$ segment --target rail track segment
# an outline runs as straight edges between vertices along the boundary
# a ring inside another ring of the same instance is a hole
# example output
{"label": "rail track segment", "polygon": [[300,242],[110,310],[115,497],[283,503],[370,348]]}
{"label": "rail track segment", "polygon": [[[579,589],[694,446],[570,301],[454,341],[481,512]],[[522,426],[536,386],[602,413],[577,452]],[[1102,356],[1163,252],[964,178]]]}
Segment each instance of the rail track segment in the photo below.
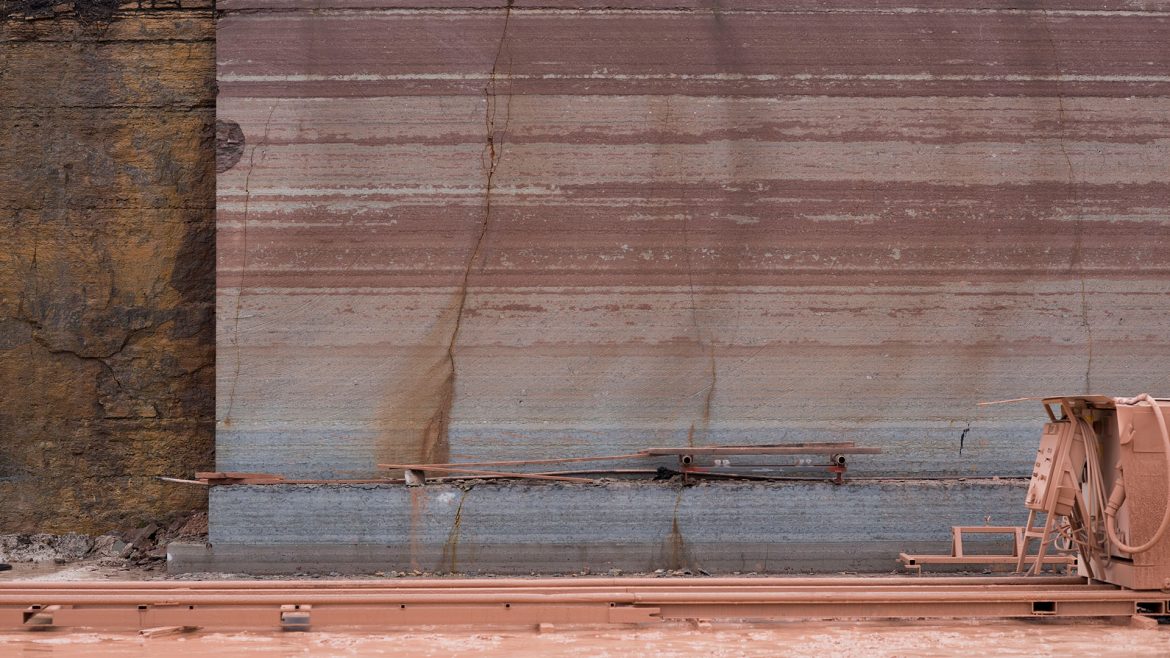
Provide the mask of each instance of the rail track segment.
{"label": "rail track segment", "polygon": [[1104,617],[1165,616],[1170,610],[1170,590],[1135,591],[1076,577],[901,577],[619,578],[447,579],[292,581],[11,582],[0,584],[0,629],[102,628],[109,630],[139,630],[173,625],[220,630],[303,630],[419,626],[571,624],[652,624],[673,620],[764,621],[847,618],[923,618]]}

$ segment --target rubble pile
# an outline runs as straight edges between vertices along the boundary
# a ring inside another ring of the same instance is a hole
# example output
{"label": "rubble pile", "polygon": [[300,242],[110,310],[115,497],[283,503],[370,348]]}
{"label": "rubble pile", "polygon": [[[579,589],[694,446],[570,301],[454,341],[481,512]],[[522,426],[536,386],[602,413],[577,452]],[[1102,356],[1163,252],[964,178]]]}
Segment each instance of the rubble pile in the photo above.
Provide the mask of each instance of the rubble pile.
{"label": "rubble pile", "polygon": [[86,561],[109,567],[150,566],[166,561],[166,545],[173,540],[205,541],[207,533],[207,513],[199,512],[182,516],[165,526],[154,523],[121,532],[112,532],[97,536],[78,534],[18,534],[0,535],[0,563],[50,563],[63,564]]}

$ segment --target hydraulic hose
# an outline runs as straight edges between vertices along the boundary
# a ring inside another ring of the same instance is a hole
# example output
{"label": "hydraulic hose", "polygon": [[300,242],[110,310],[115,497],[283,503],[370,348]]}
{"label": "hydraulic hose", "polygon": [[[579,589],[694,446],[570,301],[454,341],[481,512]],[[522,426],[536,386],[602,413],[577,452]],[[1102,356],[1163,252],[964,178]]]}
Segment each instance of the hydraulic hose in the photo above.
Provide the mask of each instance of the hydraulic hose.
{"label": "hydraulic hose", "polygon": [[1101,448],[1096,434],[1091,425],[1082,418],[1075,417],[1071,410],[1066,408],[1065,415],[1072,419],[1086,446],[1086,483],[1088,490],[1084,500],[1086,506],[1084,523],[1085,543],[1081,548],[1088,558],[1108,561],[1110,557],[1107,534],[1096,523],[1104,523],[1104,508],[1107,503],[1107,497],[1104,490],[1104,483],[1100,468]]}
{"label": "hydraulic hose", "polygon": [[[1108,536],[1115,548],[1123,552],[1131,554],[1141,553],[1149,550],[1160,541],[1170,526],[1170,500],[1167,500],[1161,524],[1149,540],[1139,546],[1131,546],[1119,540],[1115,528],[1115,516],[1126,496],[1123,472],[1116,481],[1105,510],[1105,523]],[[1157,402],[1147,394],[1142,394],[1133,398],[1117,400],[1119,404],[1136,405],[1144,401],[1150,404],[1162,436],[1167,477],[1167,487],[1170,492],[1170,437],[1165,418]]]}

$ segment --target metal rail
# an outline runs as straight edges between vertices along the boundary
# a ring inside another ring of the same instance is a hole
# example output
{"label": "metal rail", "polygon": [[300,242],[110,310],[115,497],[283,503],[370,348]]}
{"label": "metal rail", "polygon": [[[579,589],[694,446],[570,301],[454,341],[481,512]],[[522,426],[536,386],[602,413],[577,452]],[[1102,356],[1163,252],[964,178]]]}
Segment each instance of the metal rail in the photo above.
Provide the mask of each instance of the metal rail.
{"label": "metal rail", "polygon": [[1170,593],[1163,591],[1133,591],[1068,577],[1005,578],[887,578],[715,578],[693,579],[647,578],[440,579],[339,581],[293,581],[13,582],[0,584],[0,628],[98,627],[108,629],[141,629],[165,626],[194,626],[219,629],[309,629],[430,625],[629,624],[684,619],[735,620],[774,620],[819,618],[1092,617],[1130,617],[1136,615],[1166,615],[1170,607]]}

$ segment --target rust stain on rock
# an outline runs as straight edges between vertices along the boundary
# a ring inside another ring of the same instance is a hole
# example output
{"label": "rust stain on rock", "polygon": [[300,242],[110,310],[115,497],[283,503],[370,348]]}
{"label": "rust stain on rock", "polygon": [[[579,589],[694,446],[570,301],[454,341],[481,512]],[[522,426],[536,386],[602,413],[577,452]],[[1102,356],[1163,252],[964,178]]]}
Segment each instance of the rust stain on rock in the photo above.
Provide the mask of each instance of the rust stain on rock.
{"label": "rust stain on rock", "polygon": [[505,53],[513,0],[508,0],[504,10],[503,25],[484,93],[484,120],[485,142],[481,156],[484,172],[483,215],[467,258],[459,285],[449,305],[432,329],[432,335],[448,334],[445,353],[436,360],[433,349],[425,349],[408,364],[402,387],[394,386],[388,393],[388,409],[382,416],[384,439],[379,453],[382,458],[393,463],[397,455],[410,450],[410,432],[421,422],[417,436],[419,461],[435,463],[448,461],[450,450],[449,432],[452,410],[455,399],[457,370],[456,351],[465,316],[473,273],[484,266],[484,248],[492,218],[493,188],[498,167],[504,152],[504,138],[510,116],[510,99],[505,99],[507,110],[497,126],[501,56]]}
{"label": "rust stain on rock", "polygon": [[410,513],[409,544],[411,570],[420,571],[420,564],[418,560],[421,549],[419,534],[423,516],[426,512],[427,504],[426,491],[421,487],[410,487],[411,509]]}
{"label": "rust stain on rock", "polygon": [[686,541],[682,533],[679,522],[678,513],[686,487],[680,487],[676,499],[672,513],[671,529],[664,541],[662,552],[659,563],[665,564],[668,569],[675,570],[685,569],[695,571],[700,568],[687,546]]}
{"label": "rust stain on rock", "polygon": [[383,398],[377,417],[379,436],[376,448],[376,460],[388,463],[441,463],[449,461],[450,450],[448,432],[454,392],[455,376],[448,339],[456,331],[454,309],[448,309],[438,319],[420,342],[401,350],[394,372],[382,373],[390,378],[390,383],[382,389]]}
{"label": "rust stain on rock", "polygon": [[458,553],[462,519],[463,505],[472,488],[467,488],[462,491],[453,519],[452,525],[442,551],[438,570],[454,573],[458,573]]}

